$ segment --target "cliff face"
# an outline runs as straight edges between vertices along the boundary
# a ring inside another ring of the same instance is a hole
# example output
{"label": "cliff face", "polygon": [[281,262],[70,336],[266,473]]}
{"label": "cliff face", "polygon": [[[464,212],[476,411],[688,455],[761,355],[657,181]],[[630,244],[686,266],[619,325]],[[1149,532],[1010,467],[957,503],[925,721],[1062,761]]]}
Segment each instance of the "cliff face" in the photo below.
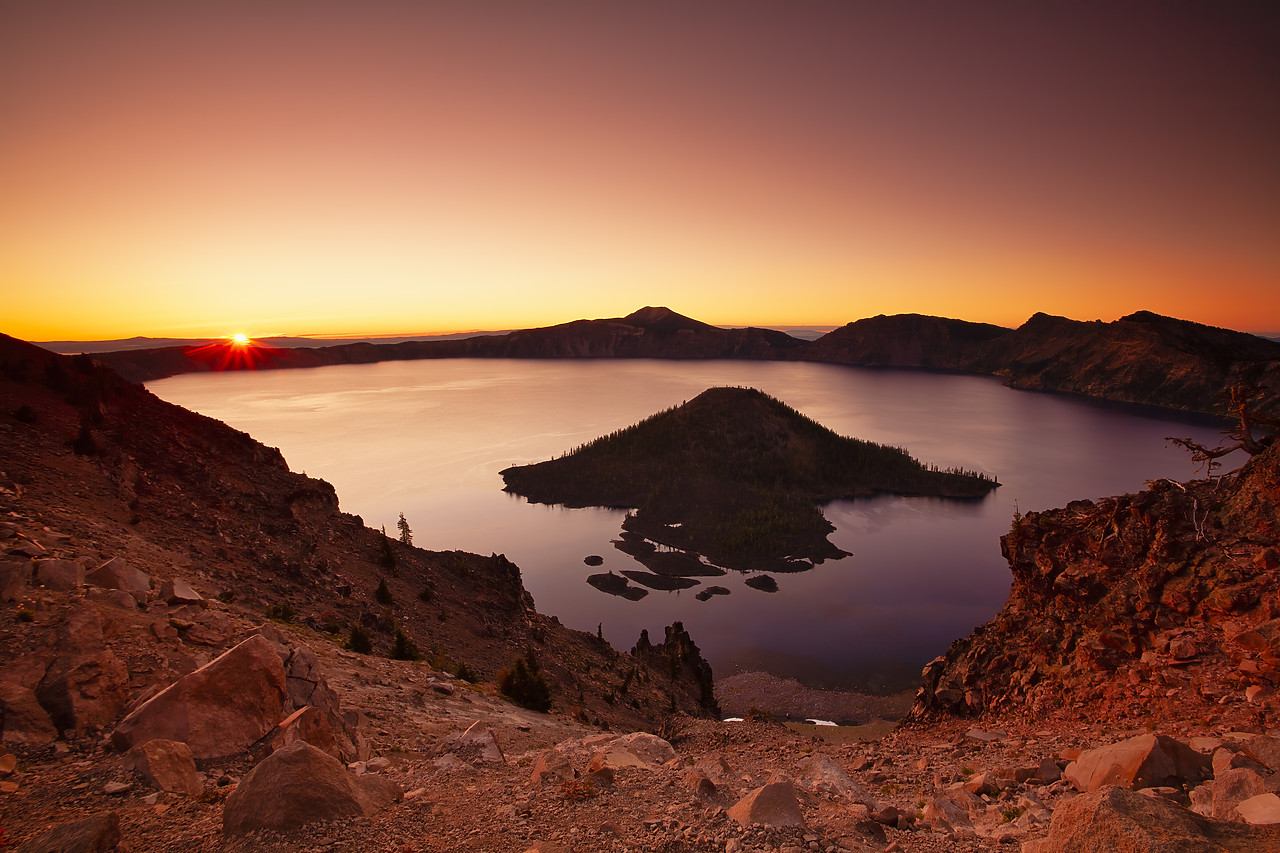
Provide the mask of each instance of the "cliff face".
{"label": "cliff face", "polygon": [[1015,580],[1003,612],[929,665],[911,717],[918,720],[936,715],[1025,714],[1038,718],[1058,714],[1183,720],[1216,715],[1229,707],[1259,701],[1280,683],[1280,503],[1280,445],[1274,444],[1234,477],[1185,483],[1158,481],[1141,493],[1070,504],[1066,508],[1019,517],[1001,543]]}

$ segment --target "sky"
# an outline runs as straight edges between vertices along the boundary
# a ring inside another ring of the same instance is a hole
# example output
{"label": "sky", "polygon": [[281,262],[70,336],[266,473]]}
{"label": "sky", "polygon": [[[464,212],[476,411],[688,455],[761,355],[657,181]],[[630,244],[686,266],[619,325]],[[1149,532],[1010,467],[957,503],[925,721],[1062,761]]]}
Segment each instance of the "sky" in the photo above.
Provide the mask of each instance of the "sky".
{"label": "sky", "polygon": [[1025,2],[679,1],[188,0],[155,2],[0,2],[0,331],[33,340],[166,336],[431,333],[540,326],[661,305],[716,325],[838,325],[870,315],[915,312],[1016,326],[1036,312],[1107,321],[1141,309],[1246,331],[1280,332],[1280,14],[1263,3],[1102,0]]}

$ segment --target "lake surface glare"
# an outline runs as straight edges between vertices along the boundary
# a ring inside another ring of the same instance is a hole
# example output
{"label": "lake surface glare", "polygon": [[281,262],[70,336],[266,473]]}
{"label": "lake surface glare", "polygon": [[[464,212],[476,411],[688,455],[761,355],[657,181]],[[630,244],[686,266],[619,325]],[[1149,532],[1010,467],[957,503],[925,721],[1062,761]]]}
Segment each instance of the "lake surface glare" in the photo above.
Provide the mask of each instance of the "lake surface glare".
{"label": "lake surface glare", "polygon": [[[709,361],[465,359],[398,362],[292,370],[183,375],[148,384],[159,397],[225,422],[282,451],[291,468],[334,484],[343,509],[393,533],[403,511],[421,548],[504,554],[518,565],[539,610],[577,629],[603,632],[617,648],[629,649],[645,627],[657,641],[669,623],[681,619],[719,676],[758,668],[815,685],[881,691],[915,686],[922,666],[1002,609],[1011,579],[998,542],[1016,512],[1050,509],[1074,500],[1138,491],[1148,479],[1199,477],[1186,452],[1164,441],[1170,434],[1216,444],[1218,426],[1078,399],[1009,389],[993,378],[803,363]],[[747,588],[736,571],[681,592],[654,591],[636,603],[601,593],[584,582],[590,572],[644,568],[614,547],[624,512],[534,505],[502,491],[501,468],[541,461],[692,398],[710,386],[757,387],[843,435],[904,447],[921,462],[979,470],[997,476],[1003,486],[977,503],[888,496],[832,503],[823,509],[836,528],[830,539],[852,555],[799,574],[777,574],[778,593]],[[731,594],[699,602],[694,595],[708,585],[725,586]],[[603,568],[585,567],[584,556],[602,555]]]}

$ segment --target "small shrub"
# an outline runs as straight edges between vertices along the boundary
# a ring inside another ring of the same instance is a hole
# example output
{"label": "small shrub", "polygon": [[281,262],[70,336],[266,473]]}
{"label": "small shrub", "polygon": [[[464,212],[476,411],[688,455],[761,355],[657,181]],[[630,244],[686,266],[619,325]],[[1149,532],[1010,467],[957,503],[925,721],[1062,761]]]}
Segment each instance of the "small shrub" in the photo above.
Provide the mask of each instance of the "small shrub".
{"label": "small shrub", "polygon": [[30,405],[24,404],[14,411],[14,415],[15,419],[22,423],[33,425],[38,422],[38,414]]}
{"label": "small shrub", "polygon": [[428,603],[432,601],[434,597],[434,588],[428,583],[418,594],[418,599],[424,603]]}
{"label": "small shrub", "polygon": [[373,651],[372,639],[367,629],[358,624],[352,624],[350,631],[348,643],[348,649],[359,654],[369,654]]}
{"label": "small shrub", "polygon": [[286,623],[291,623],[296,616],[296,611],[294,607],[287,603],[276,604],[268,605],[265,610],[266,616],[271,619]]}
{"label": "small shrub", "polygon": [[473,683],[479,680],[478,676],[464,663],[460,662],[454,667],[454,673],[457,678]]}
{"label": "small shrub", "polygon": [[71,444],[74,454],[82,456],[91,456],[101,454],[101,449],[91,434],[87,418],[82,418],[79,433]]}
{"label": "small shrub", "polygon": [[378,602],[384,605],[391,605],[394,599],[391,592],[387,586],[385,578],[380,580],[380,584],[375,592],[375,597]]}
{"label": "small shrub", "polygon": [[381,549],[380,560],[381,564],[395,574],[397,564],[396,557],[389,538],[386,533],[384,526],[381,532]]}
{"label": "small shrub", "polygon": [[545,713],[551,709],[551,688],[545,677],[541,672],[531,647],[523,657],[518,657],[511,668],[505,669],[499,674],[498,683],[500,692],[523,707]]}
{"label": "small shrub", "polygon": [[776,721],[772,713],[767,710],[754,706],[748,709],[744,715],[744,720],[748,722],[773,723]]}
{"label": "small shrub", "polygon": [[396,660],[418,661],[422,656],[417,647],[401,628],[397,628],[394,633],[394,638],[389,657]]}
{"label": "small shrub", "polygon": [[235,601],[237,594],[234,590],[228,588],[220,591],[216,597],[223,603],[231,603]]}
{"label": "small shrub", "polygon": [[34,621],[35,615],[34,611],[28,608],[24,607],[18,610],[17,615],[18,622],[30,622]]}

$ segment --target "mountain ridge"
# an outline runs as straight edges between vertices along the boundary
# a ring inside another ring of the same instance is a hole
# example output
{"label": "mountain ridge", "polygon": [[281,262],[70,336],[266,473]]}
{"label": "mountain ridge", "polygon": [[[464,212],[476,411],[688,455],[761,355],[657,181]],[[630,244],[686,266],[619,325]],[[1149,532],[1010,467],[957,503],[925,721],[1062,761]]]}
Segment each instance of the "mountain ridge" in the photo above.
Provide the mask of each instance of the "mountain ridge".
{"label": "mountain ridge", "polygon": [[1074,320],[1038,312],[1016,329],[918,314],[880,315],[850,323],[809,342],[778,331],[758,328],[722,329],[652,305],[621,318],[572,321],[551,326],[449,340],[360,343],[323,347],[237,349],[231,344],[132,350],[94,355],[133,382],[146,382],[183,373],[216,370],[239,358],[239,369],[277,369],[434,358],[608,358],[719,359],[810,361],[864,367],[941,370],[996,376],[1013,388],[1075,394],[1113,402],[1133,403],[1222,417],[1227,414],[1223,390],[1240,381],[1280,388],[1280,341],[1140,311],[1111,322]]}

